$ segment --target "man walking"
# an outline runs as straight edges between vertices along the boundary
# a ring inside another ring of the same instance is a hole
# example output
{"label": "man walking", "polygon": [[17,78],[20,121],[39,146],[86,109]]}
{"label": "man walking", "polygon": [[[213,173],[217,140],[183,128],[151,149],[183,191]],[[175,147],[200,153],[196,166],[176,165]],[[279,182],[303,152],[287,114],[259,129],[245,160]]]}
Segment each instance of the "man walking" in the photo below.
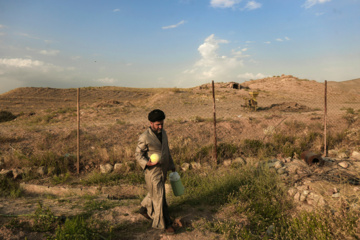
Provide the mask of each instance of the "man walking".
{"label": "man walking", "polygon": [[[165,194],[165,183],[168,171],[170,170],[175,171],[175,166],[169,150],[167,134],[163,128],[164,124],[165,116],[164,112],[158,109],[149,112],[148,119],[150,122],[150,127],[145,132],[140,135],[135,153],[136,159],[139,164],[144,171],[145,175],[146,186],[148,193],[141,203],[140,213],[145,217],[153,220],[152,227],[158,229],[164,229],[166,233],[171,234],[175,232],[169,215]],[[150,158],[152,154],[158,154],[160,157],[158,161],[151,162]]]}

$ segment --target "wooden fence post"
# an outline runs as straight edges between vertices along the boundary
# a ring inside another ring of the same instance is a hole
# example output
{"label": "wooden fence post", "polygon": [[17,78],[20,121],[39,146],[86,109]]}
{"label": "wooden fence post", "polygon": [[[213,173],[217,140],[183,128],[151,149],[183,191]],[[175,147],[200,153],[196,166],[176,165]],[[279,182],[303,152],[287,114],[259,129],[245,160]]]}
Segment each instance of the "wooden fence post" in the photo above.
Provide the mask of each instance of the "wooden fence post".
{"label": "wooden fence post", "polygon": [[218,164],[217,157],[217,142],[216,125],[216,116],[215,99],[215,92],[214,81],[212,81],[213,100],[213,108],[214,124],[214,142],[213,155],[213,159],[215,163],[216,166]]}
{"label": "wooden fence post", "polygon": [[324,155],[326,158],[328,154],[327,145],[327,80],[325,80],[325,84],[324,99]]}
{"label": "wooden fence post", "polygon": [[80,171],[79,167],[80,169],[80,88],[77,88],[77,173],[78,175]]}

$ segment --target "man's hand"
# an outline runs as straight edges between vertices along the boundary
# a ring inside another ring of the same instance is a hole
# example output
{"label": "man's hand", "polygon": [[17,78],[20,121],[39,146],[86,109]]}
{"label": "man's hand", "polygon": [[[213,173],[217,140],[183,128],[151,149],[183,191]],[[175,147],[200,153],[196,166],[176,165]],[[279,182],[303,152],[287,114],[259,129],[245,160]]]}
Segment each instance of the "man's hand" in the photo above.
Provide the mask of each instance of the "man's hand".
{"label": "man's hand", "polygon": [[154,166],[158,164],[158,162],[152,163],[154,162],[151,162],[150,158],[146,165],[149,166]]}

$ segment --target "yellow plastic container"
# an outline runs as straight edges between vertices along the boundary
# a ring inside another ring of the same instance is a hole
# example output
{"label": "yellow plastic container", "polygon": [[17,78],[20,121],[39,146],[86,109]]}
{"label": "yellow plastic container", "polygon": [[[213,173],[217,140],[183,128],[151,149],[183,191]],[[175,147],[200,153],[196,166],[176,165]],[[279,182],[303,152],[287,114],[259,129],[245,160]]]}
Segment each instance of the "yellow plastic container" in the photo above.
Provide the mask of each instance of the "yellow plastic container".
{"label": "yellow plastic container", "polygon": [[180,196],[184,194],[184,191],[185,189],[181,181],[180,176],[177,172],[171,172],[169,175],[169,177],[172,189],[175,196]]}

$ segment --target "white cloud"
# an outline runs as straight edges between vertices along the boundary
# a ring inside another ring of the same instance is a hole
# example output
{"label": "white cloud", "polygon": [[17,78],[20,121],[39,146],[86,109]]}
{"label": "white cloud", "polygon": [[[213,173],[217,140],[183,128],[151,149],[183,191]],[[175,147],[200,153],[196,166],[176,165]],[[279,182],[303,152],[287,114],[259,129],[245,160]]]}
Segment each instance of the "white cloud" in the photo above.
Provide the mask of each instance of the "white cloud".
{"label": "white cloud", "polygon": [[234,75],[234,71],[236,71],[243,66],[243,62],[240,58],[245,56],[242,56],[241,51],[232,51],[232,57],[225,56],[221,56],[217,53],[220,44],[224,43],[225,44],[230,42],[222,39],[215,39],[214,33],[205,39],[204,43],[199,46],[198,50],[202,58],[196,62],[192,68],[184,71],[184,73],[193,75],[194,78],[200,80],[208,80],[215,79],[223,81],[231,79]]}
{"label": "white cloud", "polygon": [[312,7],[317,4],[321,4],[332,1],[330,0],[306,0],[306,1],[302,6],[307,9]]}
{"label": "white cloud", "polygon": [[107,78],[103,78],[97,79],[97,81],[103,83],[108,84],[112,83],[111,84],[115,82],[116,80],[113,78],[105,77]]}
{"label": "white cloud", "polygon": [[183,20],[178,23],[174,25],[171,25],[162,27],[162,29],[170,29],[175,28],[185,23],[185,21]]}
{"label": "white cloud", "polygon": [[263,43],[267,44],[270,44],[272,42],[269,41],[267,41]]}
{"label": "white cloud", "polygon": [[247,80],[254,79],[259,79],[267,77],[269,77],[261,73],[253,74],[254,73],[250,73],[246,72],[248,73],[240,74],[237,76],[239,79]]}
{"label": "white cloud", "polygon": [[120,12],[120,9],[114,9],[113,12]]}
{"label": "white cloud", "polygon": [[210,5],[214,8],[231,8],[235,6],[236,5],[242,1],[240,0],[211,0]]}
{"label": "white cloud", "polygon": [[260,8],[261,8],[262,4],[255,1],[249,1],[244,8],[246,10],[254,10]]}
{"label": "white cloud", "polygon": [[276,41],[283,42],[283,39],[279,38],[277,38]]}
{"label": "white cloud", "polygon": [[55,71],[60,72],[64,70],[64,68],[48,63],[46,63],[42,61],[29,59],[18,58],[14,58],[6,59],[8,58],[4,58],[0,59],[0,70],[4,71],[7,73],[12,73],[17,71],[21,72],[22,70],[26,70],[36,72],[51,72]]}
{"label": "white cloud", "polygon": [[55,56],[61,51],[57,50],[41,50],[39,53],[43,55],[50,56]]}
{"label": "white cloud", "polygon": [[318,16],[321,16],[325,14],[324,12],[319,12],[314,15]]}
{"label": "white cloud", "polygon": [[46,66],[44,62],[35,60],[36,61],[29,59],[25,59],[19,58],[7,59],[3,58],[5,59],[0,59],[0,65],[2,65],[7,67],[26,68],[30,68]]}
{"label": "white cloud", "polygon": [[0,23],[0,29],[5,28],[7,27],[5,25],[1,25]]}
{"label": "white cloud", "polygon": [[290,38],[286,37],[285,36],[285,40],[288,41],[290,40]]}
{"label": "white cloud", "polygon": [[238,50],[233,49],[231,52],[233,56],[236,56],[238,58],[243,58],[251,56],[249,55],[244,55],[243,52],[247,51],[247,48],[242,48],[244,49]]}

